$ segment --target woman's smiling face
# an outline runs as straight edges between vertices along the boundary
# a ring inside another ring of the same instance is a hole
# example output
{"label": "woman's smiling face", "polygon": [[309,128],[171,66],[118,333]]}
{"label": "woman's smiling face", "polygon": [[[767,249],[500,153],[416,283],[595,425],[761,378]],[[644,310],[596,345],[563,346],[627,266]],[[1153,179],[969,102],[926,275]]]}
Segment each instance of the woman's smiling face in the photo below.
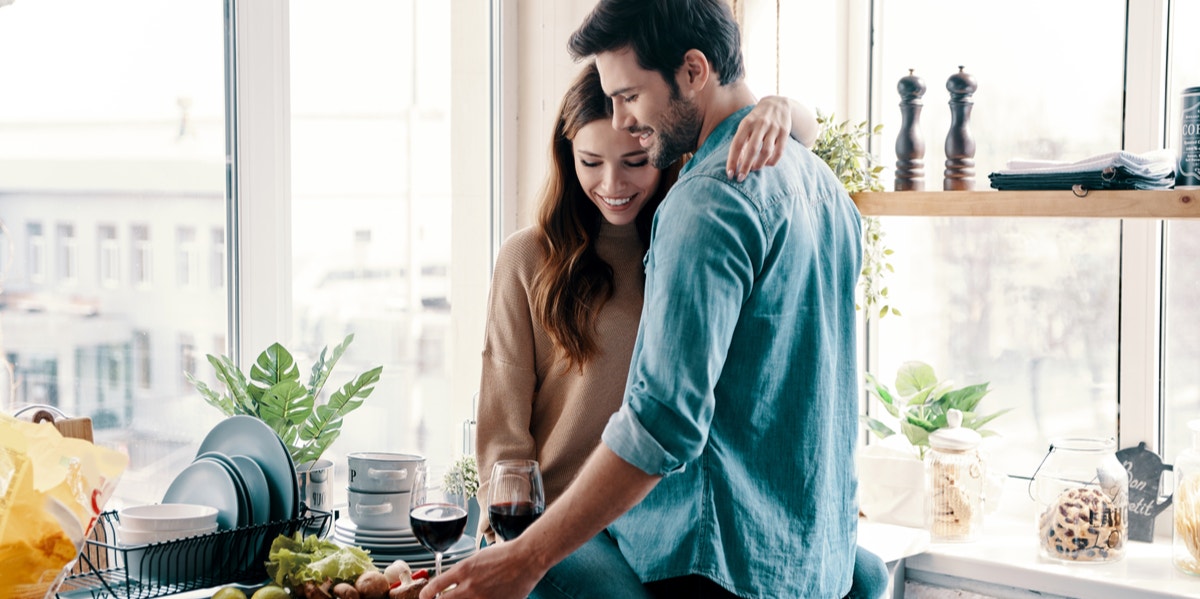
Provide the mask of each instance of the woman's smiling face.
{"label": "woman's smiling face", "polygon": [[626,225],[632,223],[649,198],[654,195],[660,180],[660,171],[651,165],[646,150],[641,147],[636,139],[625,132],[614,129],[609,120],[596,120],[582,127],[572,141],[576,173],[582,188],[607,221],[614,225]]}

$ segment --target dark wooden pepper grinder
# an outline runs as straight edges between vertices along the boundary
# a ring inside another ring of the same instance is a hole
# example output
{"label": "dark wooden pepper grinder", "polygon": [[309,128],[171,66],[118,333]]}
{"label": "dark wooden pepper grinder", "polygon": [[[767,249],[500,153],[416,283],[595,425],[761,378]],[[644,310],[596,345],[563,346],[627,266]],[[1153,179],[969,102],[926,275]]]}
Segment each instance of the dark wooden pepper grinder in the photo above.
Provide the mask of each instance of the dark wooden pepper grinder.
{"label": "dark wooden pepper grinder", "polygon": [[899,104],[902,117],[902,124],[895,143],[896,165],[894,187],[895,191],[919,191],[924,189],[923,159],[925,150],[925,142],[920,131],[919,120],[923,105],[922,98],[926,90],[925,82],[914,74],[914,69],[909,69],[909,74],[899,80],[897,87],[901,100]]}
{"label": "dark wooden pepper grinder", "polygon": [[968,124],[973,104],[971,97],[978,87],[973,77],[963,71],[964,66],[959,66],[959,71],[948,78],[946,86],[951,96],[949,103],[952,120],[945,142],[946,169],[944,175],[944,190],[970,190],[974,188],[974,168],[975,142],[968,128]]}

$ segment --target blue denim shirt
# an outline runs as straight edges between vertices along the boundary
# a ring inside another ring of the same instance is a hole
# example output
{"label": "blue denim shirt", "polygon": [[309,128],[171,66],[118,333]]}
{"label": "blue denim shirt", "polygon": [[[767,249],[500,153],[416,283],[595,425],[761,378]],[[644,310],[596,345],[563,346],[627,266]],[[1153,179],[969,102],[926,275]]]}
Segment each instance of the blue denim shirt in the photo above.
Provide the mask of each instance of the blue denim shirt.
{"label": "blue denim shirt", "polygon": [[742,597],[841,598],[850,588],[856,540],[857,505],[853,456],[856,442],[857,378],[854,293],[861,262],[860,214],[834,175],[817,157],[792,139],[779,165],[753,173],[741,184],[726,178],[725,165],[732,137],[749,106],[719,124],[688,164],[656,214],[646,265],[645,301],[622,408],[610,420],[601,438],[616,454],[645,472],[665,476],[644,500],[610,527],[624,554],[644,582],[699,573]]}

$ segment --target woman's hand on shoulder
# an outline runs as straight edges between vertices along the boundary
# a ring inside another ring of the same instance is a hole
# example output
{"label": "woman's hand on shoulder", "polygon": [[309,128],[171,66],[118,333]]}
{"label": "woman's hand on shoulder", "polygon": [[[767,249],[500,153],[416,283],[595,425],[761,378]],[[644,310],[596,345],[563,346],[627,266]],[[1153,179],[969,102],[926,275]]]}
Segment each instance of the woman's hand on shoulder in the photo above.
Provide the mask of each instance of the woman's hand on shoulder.
{"label": "woman's hand on shoulder", "polygon": [[735,134],[727,162],[727,176],[742,182],[750,172],[777,164],[783,155],[788,136],[794,137],[805,146],[811,146],[817,134],[816,117],[808,107],[800,102],[779,96],[767,96],[760,100],[755,107],[741,122]]}

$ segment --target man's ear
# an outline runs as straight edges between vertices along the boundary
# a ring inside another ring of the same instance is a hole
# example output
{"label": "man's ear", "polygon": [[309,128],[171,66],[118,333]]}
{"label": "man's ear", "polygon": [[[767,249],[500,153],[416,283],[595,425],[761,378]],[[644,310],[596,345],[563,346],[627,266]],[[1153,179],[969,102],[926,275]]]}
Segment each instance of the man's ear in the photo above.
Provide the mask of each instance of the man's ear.
{"label": "man's ear", "polygon": [[678,79],[681,89],[689,89],[694,92],[703,89],[708,83],[713,74],[710,63],[704,53],[697,49],[689,49],[684,55],[682,64],[678,72]]}

